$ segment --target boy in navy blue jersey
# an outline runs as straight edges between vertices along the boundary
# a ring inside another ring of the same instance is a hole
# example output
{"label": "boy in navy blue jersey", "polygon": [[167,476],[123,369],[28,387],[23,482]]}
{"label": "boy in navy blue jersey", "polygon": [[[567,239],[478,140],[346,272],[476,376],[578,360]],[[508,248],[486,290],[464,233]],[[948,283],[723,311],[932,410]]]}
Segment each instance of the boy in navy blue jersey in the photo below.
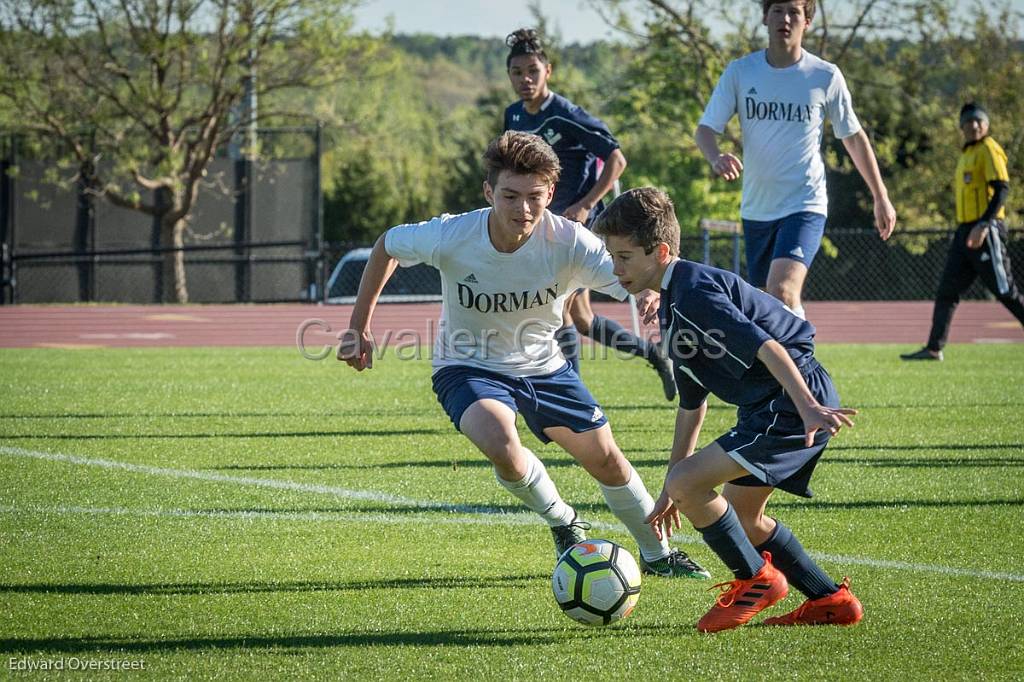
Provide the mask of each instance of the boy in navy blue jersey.
{"label": "boy in navy blue jersey", "polygon": [[[664,490],[648,520],[658,532],[670,535],[680,524],[681,511],[733,573],[712,608],[696,625],[702,633],[735,628],[786,596],[791,583],[809,599],[791,613],[764,621],[771,625],[822,624],[854,624],[864,614],[846,579],[838,585],[812,560],[790,530],[763,512],[775,488],[810,498],[809,480],[825,445],[857,411],[839,407],[839,399],[828,373],[813,357],[815,327],[792,314],[781,302],[729,272],[679,259],[679,227],[670,198],[655,188],[640,188],[619,196],[595,223],[594,231],[605,238],[614,263],[614,273],[627,291],[661,288],[660,323],[676,373],[680,407]],[[738,407],[736,427],[694,454],[709,392]],[[722,495],[714,489],[724,483]]]}
{"label": "boy in navy blue jersey", "polygon": [[[503,130],[523,131],[540,135],[555,151],[562,168],[549,211],[587,226],[603,209],[602,199],[611,190],[627,164],[618,142],[603,121],[548,88],[548,80],[553,69],[535,30],[520,29],[506,37],[506,42],[510,49],[507,65],[510,81],[520,99],[506,108]],[[588,290],[583,289],[569,298],[563,327],[555,334],[567,359],[579,373],[579,343],[577,330],[602,344],[647,360],[658,373],[667,399],[671,400],[675,394],[671,368],[656,346],[638,337],[611,319],[593,313]]]}

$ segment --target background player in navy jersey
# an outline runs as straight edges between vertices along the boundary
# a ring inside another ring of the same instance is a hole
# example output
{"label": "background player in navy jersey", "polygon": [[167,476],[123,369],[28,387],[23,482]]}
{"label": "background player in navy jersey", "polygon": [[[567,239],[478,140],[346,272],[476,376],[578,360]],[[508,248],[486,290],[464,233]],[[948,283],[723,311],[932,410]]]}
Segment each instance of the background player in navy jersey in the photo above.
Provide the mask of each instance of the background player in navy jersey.
{"label": "background player in navy jersey", "polygon": [[[825,119],[829,117],[836,137],[840,139],[872,194],[876,229],[883,240],[890,236],[897,220],[869,141],[853,110],[850,94],[840,68],[802,49],[802,39],[815,13],[815,0],[762,0],[763,22],[768,30],[768,48],[731,62],[724,71],[706,107],[695,134],[695,141],[716,174],[729,181],[743,176],[741,215],[744,231],[749,281],[780,299],[800,317],[804,317],[802,289],[809,268],[821,244],[827,213],[827,199],[824,164],[820,150]],[[717,137],[735,114],[740,119],[743,142],[743,160],[718,148]]]}
{"label": "background player in navy jersey", "polygon": [[[839,399],[828,373],[813,357],[815,327],[792,314],[775,298],[748,284],[732,273],[679,259],[679,229],[671,199],[655,188],[640,188],[620,195],[595,223],[594,231],[605,238],[620,282],[630,293],[661,287],[660,324],[676,374],[680,406],[664,489],[649,520],[662,533],[670,535],[682,512],[735,575],[697,626],[703,633],[735,628],[786,596],[791,583],[809,599],[791,613],[764,621],[773,625],[857,623],[863,615],[861,604],[850,592],[848,579],[837,585],[807,554],[790,530],[763,512],[775,488],[808,498],[811,494],[808,483],[826,444],[857,411],[839,407]],[[709,392],[739,408],[734,428],[694,454]]]}
{"label": "background player in navy jersey", "polygon": [[957,165],[953,184],[958,226],[951,243],[938,289],[928,341],[923,349],[900,355],[903,360],[941,360],[954,314],[962,293],[980,276],[984,284],[1019,321],[1024,325],[1024,298],[1013,279],[1011,262],[1006,246],[1005,203],[1009,193],[1009,178],[1006,152],[989,134],[989,118],[985,109],[975,103],[968,103],[961,108],[959,123],[964,139],[963,150]]}
{"label": "background player in navy jersey", "polygon": [[[611,190],[627,164],[617,141],[603,122],[548,88],[548,80],[553,70],[536,30],[520,29],[506,37],[506,42],[510,49],[506,64],[512,86],[521,99],[506,108],[504,119],[504,130],[526,131],[540,135],[552,146],[560,161],[562,170],[550,207],[552,212],[588,226],[603,209],[602,199]],[[638,337],[611,319],[593,313],[588,290],[583,289],[569,299],[564,326],[556,334],[567,360],[579,371],[579,342],[577,330],[604,345],[645,358],[658,373],[667,399],[671,400],[676,395],[670,367],[656,346]]]}
{"label": "background player in navy jersey", "polygon": [[433,355],[433,391],[454,425],[490,460],[499,483],[549,524],[558,554],[585,538],[587,526],[562,499],[541,461],[520,442],[516,427],[517,411],[541,442],[555,441],[597,479],[608,506],[638,541],[643,572],[668,577],[710,577],[681,551],[671,549],[646,521],[655,504],[639,476],[618,447],[602,410],[558,349],[553,333],[561,324],[566,295],[580,287],[595,288],[624,299],[628,296],[613,276],[611,260],[600,239],[577,223],[548,212],[560,164],[551,147],[536,135],[508,131],[489,145],[483,159],[488,170],[483,193],[492,207],[391,228],[377,240],[363,274],[347,332],[343,334],[337,357],[359,371],[370,366],[372,343],[369,332],[372,314],[382,289],[396,266],[424,262],[438,269],[444,282],[442,312]]}

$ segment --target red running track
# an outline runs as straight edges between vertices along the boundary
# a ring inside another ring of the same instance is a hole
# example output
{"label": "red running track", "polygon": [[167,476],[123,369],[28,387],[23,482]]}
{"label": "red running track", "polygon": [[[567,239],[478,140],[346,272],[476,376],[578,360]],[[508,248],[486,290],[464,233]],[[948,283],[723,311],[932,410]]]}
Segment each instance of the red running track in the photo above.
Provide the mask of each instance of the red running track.
{"label": "red running track", "polygon": [[[351,306],[321,306],[310,304],[281,305],[150,305],[0,306],[0,348],[65,348],[204,346],[295,346],[297,329],[306,320],[320,320],[326,325],[310,327],[304,338],[308,348],[338,343],[335,335],[346,327]],[[926,338],[931,318],[932,302],[807,302],[808,318],[817,326],[819,342],[869,343],[897,343],[920,347]],[[1024,330],[1008,312],[997,302],[963,302],[957,311],[949,341],[956,343],[1024,343]],[[372,331],[379,342],[390,331],[390,343],[406,345],[416,338],[431,343],[440,304],[390,304],[377,307]],[[596,311],[630,326],[630,310],[625,304],[602,303],[593,305]]]}

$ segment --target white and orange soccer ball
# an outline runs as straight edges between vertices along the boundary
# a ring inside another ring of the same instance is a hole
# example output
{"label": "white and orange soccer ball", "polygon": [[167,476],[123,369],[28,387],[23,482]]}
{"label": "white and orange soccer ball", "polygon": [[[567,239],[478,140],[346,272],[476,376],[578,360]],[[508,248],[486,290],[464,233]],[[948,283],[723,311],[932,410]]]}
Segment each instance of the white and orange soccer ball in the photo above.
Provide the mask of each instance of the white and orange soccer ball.
{"label": "white and orange soccer ball", "polygon": [[557,603],[564,613],[571,618],[586,625],[607,625],[627,617],[633,610],[638,600],[641,587],[641,573],[636,561],[628,551],[613,542],[595,539],[573,545],[559,558],[552,577],[552,589]]}

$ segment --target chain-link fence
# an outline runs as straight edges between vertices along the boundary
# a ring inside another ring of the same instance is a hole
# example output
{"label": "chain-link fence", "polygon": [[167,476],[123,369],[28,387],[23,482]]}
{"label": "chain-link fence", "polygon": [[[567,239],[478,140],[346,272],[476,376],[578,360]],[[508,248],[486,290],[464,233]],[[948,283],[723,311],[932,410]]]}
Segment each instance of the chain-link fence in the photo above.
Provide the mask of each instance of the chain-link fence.
{"label": "chain-link fence", "polygon": [[21,135],[0,137],[0,242],[3,246],[3,303],[103,301],[148,303],[163,300],[165,253],[175,250],[184,252],[186,282],[190,302],[273,302],[317,299],[321,283],[322,202],[320,192],[321,129],[317,128],[282,128],[260,130],[257,159],[240,159],[221,154],[210,163],[185,231],[183,249],[170,249],[161,243],[159,222],[147,214],[117,207],[78,185],[58,182],[59,169],[53,153],[41,150]]}
{"label": "chain-link fence", "polygon": [[[929,300],[934,298],[954,230],[938,228],[932,229],[898,230],[884,243],[874,229],[827,229],[822,245],[809,271],[804,290],[804,300]],[[706,236],[686,237],[682,240],[681,251],[684,258],[705,262],[732,271],[738,255],[740,275],[747,277],[746,260],[741,235],[710,232]],[[1024,229],[1009,230],[1006,246],[1012,263],[1014,277],[1019,281],[1024,277]],[[993,298],[978,279],[965,294],[964,299]]]}
{"label": "chain-link fence", "polygon": [[[805,300],[928,300],[933,299],[954,230],[936,229],[898,230],[884,243],[873,229],[829,229],[808,275],[804,292]],[[738,272],[746,278],[746,260],[742,234],[708,230],[699,235],[682,237],[681,254],[685,258]],[[349,244],[334,243],[326,245],[324,262],[329,286],[328,303],[351,303],[354,299],[369,250]],[[422,300],[440,300],[440,279],[435,269],[420,265],[413,268],[399,268],[384,292],[383,302],[404,302]],[[1024,279],[1024,229],[1015,229],[1008,232],[1007,247],[1016,280]],[[986,299],[992,297],[979,280],[974,283],[965,295],[964,299]],[[613,300],[595,292],[594,300]]]}
{"label": "chain-link fence", "polygon": [[[931,300],[934,296],[952,236],[953,229],[898,230],[884,243],[873,229],[829,229],[808,275],[804,292],[804,300]],[[350,303],[354,300],[370,248],[340,243],[325,244],[324,261],[328,286],[327,301],[331,303]],[[740,232],[723,232],[720,225],[697,236],[682,237],[681,252],[683,257],[747,275],[743,238]],[[436,270],[422,264],[411,268],[399,268],[383,292],[382,302],[439,301],[441,292],[440,278]],[[1009,230],[1007,246],[1016,280],[1024,277],[1024,229]],[[974,283],[965,295],[964,299],[984,299],[992,297],[979,280]],[[593,300],[614,300],[595,292]]]}
{"label": "chain-link fence", "polygon": [[[807,278],[804,293],[805,300],[928,300],[933,299],[954,230],[936,229],[898,230],[884,243],[873,229],[829,229]],[[328,284],[327,301],[331,303],[352,303],[357,292],[359,281],[370,249],[349,244],[331,243],[324,246],[325,280]],[[747,275],[742,234],[708,230],[699,235],[682,237],[681,252],[683,257]],[[410,268],[400,268],[384,290],[383,302],[440,301],[441,286],[438,272],[425,264]],[[1008,232],[1007,247],[1016,280],[1024,277],[1024,229],[1015,229]],[[974,283],[965,295],[964,299],[986,299],[992,297],[979,280]],[[594,300],[613,300],[595,292]]]}

